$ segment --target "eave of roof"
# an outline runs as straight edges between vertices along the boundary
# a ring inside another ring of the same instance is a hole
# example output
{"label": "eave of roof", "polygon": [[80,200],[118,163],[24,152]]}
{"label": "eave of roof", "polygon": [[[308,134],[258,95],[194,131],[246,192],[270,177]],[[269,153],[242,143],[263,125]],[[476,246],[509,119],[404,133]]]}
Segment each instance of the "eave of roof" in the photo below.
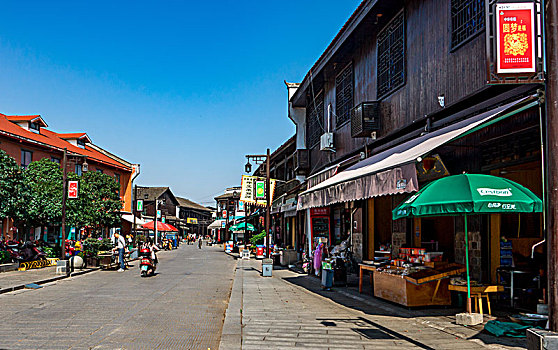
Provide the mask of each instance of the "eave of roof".
{"label": "eave of roof", "polygon": [[63,139],[68,140],[85,139],[87,143],[88,142],[91,143],[91,139],[89,137],[86,133],[58,133],[58,136]]}
{"label": "eave of roof", "polygon": [[211,210],[205,207],[186,198],[180,197],[176,197],[177,201],[178,199],[179,206],[186,208],[195,209],[205,211],[211,211]]}
{"label": "eave of roof", "polygon": [[4,116],[10,121],[15,122],[27,121],[36,123],[38,122],[40,123],[42,127],[48,127],[47,123],[46,123],[40,115],[21,115],[7,116],[8,115]]}
{"label": "eave of roof", "polygon": [[118,168],[125,171],[131,172],[132,169],[124,164],[120,163],[89,147],[82,148],[75,146],[58,136],[58,134],[45,128],[41,128],[40,133],[35,133],[27,130],[8,120],[7,116],[0,114],[0,134],[18,140],[61,152],[65,149],[71,154],[79,154],[87,157],[87,159],[108,166]]}
{"label": "eave of roof", "polygon": [[349,36],[353,33],[356,28],[379,0],[363,0],[342,27],[318,59],[307,73],[296,92],[292,96],[291,101],[295,101],[301,98],[303,93],[307,90],[309,84],[312,77],[317,75],[325,66]]}

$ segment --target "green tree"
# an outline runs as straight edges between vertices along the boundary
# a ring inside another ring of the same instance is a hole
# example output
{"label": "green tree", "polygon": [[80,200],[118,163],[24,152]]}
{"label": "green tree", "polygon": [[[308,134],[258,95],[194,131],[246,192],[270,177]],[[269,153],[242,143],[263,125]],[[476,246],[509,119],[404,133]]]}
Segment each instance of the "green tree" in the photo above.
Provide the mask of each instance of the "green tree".
{"label": "green tree", "polygon": [[58,164],[46,159],[32,162],[24,172],[23,177],[26,191],[26,224],[31,227],[38,226],[44,226],[50,224],[57,224],[61,222],[62,194],[63,190],[62,171]]}
{"label": "green tree", "polygon": [[23,175],[21,167],[17,165],[16,161],[4,151],[0,149],[0,219],[7,217],[10,217],[16,221],[21,221],[24,217],[25,213],[24,186]]}
{"label": "green tree", "polygon": [[91,226],[104,227],[117,227],[120,223],[120,216],[118,212],[122,209],[122,202],[119,196],[119,185],[114,178],[106,174],[95,172],[88,172],[81,175],[80,189],[79,193],[80,201],[75,203],[76,207],[79,207],[82,212],[81,216],[83,221]]}

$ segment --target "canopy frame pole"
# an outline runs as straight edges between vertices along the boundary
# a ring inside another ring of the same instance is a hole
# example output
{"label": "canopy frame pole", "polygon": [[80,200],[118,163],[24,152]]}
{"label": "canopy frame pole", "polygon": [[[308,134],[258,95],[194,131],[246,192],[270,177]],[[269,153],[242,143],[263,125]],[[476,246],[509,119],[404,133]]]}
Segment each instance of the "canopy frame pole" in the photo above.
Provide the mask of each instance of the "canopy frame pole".
{"label": "canopy frame pole", "polygon": [[468,242],[468,237],[467,218],[467,214],[464,214],[464,224],[465,246],[465,252],[467,284],[467,313],[471,313],[472,309],[471,308],[471,303],[470,282],[469,258],[468,249],[469,249]]}

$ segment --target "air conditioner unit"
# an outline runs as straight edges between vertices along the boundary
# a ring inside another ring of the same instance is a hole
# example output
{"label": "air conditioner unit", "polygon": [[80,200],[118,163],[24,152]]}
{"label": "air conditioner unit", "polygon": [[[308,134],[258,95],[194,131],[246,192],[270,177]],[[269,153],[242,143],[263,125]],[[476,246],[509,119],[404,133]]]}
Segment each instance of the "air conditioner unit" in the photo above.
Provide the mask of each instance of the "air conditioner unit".
{"label": "air conditioner unit", "polygon": [[335,149],[334,146],[333,133],[325,133],[321,136],[320,143],[320,150],[323,151],[333,151],[334,153]]}
{"label": "air conditioner unit", "polygon": [[295,171],[299,171],[308,170],[310,167],[309,157],[309,153],[307,149],[297,149],[294,154],[294,167]]}
{"label": "air conditioner unit", "polygon": [[372,101],[370,102],[364,102],[353,108],[351,118],[351,135],[353,138],[362,137],[371,137],[372,133],[380,128],[380,101]]}

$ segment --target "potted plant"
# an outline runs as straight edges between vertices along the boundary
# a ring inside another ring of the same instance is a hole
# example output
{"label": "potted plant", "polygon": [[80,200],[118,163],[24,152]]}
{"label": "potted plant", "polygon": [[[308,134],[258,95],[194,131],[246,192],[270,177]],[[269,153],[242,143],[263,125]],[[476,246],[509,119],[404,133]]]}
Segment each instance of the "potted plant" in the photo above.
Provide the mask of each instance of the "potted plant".
{"label": "potted plant", "polygon": [[98,255],[99,249],[101,242],[97,239],[91,238],[87,238],[83,243],[83,252],[85,259],[86,266],[93,266],[95,267],[99,265]]}

